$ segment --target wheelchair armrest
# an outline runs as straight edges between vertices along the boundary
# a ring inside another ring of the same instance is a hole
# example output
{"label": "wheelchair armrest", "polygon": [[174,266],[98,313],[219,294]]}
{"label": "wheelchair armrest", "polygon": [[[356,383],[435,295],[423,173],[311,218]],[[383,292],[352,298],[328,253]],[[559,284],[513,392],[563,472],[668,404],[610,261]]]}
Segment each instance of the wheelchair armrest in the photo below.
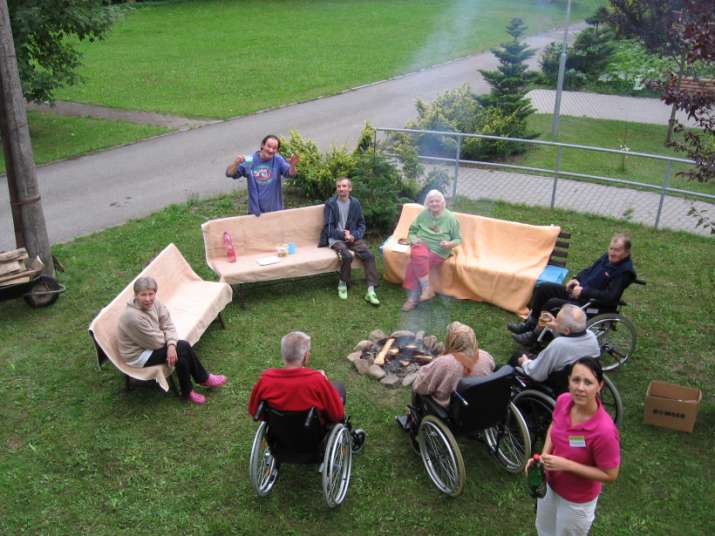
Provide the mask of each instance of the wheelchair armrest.
{"label": "wheelchair armrest", "polygon": [[265,410],[267,405],[265,401],[261,401],[254,416],[253,417],[254,421],[258,421],[261,420],[262,414],[263,414]]}
{"label": "wheelchair armrest", "polygon": [[443,407],[434,400],[431,396],[427,395],[419,395],[423,409],[424,409],[425,413],[432,414],[443,420],[448,420],[449,417],[447,409]]}

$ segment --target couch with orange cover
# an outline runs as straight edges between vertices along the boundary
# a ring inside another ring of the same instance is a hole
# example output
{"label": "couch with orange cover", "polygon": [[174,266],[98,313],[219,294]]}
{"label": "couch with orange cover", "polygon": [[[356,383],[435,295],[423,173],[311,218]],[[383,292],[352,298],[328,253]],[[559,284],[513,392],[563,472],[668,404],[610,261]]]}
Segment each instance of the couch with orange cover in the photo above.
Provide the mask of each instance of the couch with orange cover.
{"label": "couch with orange cover", "polygon": [[[431,283],[436,291],[460,299],[488,302],[523,316],[528,313],[527,307],[536,281],[548,262],[557,240],[560,230],[558,226],[538,226],[455,212],[461,228],[462,244],[453,250],[453,255],[439,267],[434,268],[430,276]],[[397,240],[407,238],[410,225],[424,207],[417,204],[405,204],[393,235],[388,239],[383,248],[385,280],[401,285],[409,258],[409,247],[400,245]]]}

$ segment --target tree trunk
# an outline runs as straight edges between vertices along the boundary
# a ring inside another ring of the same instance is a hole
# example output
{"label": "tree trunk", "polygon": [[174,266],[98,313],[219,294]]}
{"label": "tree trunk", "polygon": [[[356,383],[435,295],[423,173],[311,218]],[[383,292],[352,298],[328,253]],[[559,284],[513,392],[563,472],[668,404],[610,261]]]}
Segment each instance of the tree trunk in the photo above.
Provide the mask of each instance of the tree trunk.
{"label": "tree trunk", "polygon": [[17,66],[16,55],[6,0],[0,0],[0,132],[2,136],[11,206],[17,247],[25,247],[32,258],[39,256],[45,265],[45,274],[54,275],[54,268],[33,158],[26,112]]}
{"label": "tree trunk", "polygon": [[675,119],[677,109],[677,105],[678,104],[674,103],[671,108],[671,112],[670,117],[668,123],[668,129],[666,139],[666,145],[669,145],[672,141],[675,125],[676,120]]}

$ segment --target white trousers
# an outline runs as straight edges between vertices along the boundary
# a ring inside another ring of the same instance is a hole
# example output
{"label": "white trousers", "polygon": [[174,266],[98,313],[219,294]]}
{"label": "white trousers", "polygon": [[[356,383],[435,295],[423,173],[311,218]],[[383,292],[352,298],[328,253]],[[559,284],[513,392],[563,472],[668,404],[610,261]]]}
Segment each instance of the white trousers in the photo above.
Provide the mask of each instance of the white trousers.
{"label": "white trousers", "polygon": [[547,486],[547,492],[545,497],[537,501],[537,512],[535,525],[539,536],[584,536],[588,534],[595,517],[595,513],[598,497],[588,503],[577,503],[565,500]]}

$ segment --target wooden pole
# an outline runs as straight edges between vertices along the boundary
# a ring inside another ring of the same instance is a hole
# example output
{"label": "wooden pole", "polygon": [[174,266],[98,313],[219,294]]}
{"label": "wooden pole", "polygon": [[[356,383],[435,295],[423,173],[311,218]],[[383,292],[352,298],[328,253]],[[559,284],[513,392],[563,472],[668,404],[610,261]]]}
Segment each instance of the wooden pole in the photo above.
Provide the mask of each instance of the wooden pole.
{"label": "wooden pole", "polygon": [[0,0],[0,134],[2,138],[6,163],[9,192],[17,247],[25,247],[32,258],[39,256],[45,264],[45,274],[54,275],[54,268],[33,157],[24,99],[18,72],[16,55],[6,0]]}

